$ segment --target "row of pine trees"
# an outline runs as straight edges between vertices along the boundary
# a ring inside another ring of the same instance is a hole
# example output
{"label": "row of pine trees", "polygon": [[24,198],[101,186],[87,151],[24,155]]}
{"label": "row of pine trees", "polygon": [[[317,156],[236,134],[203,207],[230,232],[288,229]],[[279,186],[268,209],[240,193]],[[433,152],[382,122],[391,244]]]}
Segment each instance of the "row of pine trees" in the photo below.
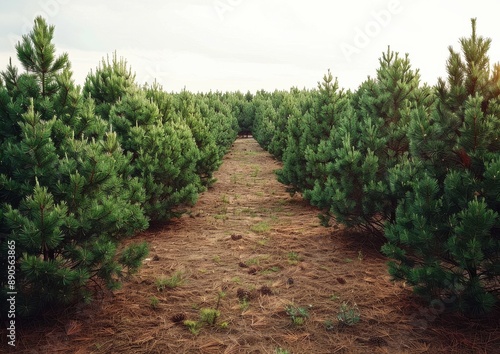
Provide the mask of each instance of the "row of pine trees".
{"label": "row of pine trees", "polygon": [[257,92],[248,108],[254,136],[262,146],[283,162],[283,168],[277,171],[279,181],[287,185],[291,193],[300,192],[313,205],[321,209],[321,221],[327,226],[332,218],[337,222],[380,238],[385,243],[381,250],[390,260],[389,271],[395,279],[406,281],[419,294],[431,301],[442,301],[449,310],[457,310],[471,316],[483,315],[493,309],[500,295],[500,65],[491,65],[487,54],[492,40],[476,35],[476,19],[472,19],[472,36],[460,39],[460,53],[450,47],[446,69],[448,76],[432,87],[421,83],[419,71],[412,68],[408,55],[402,56],[389,49],[382,54],[375,77],[366,79],[355,91],[341,90],[329,71],[316,89],[267,92]]}
{"label": "row of pine trees", "polygon": [[[103,60],[87,77],[82,88],[74,84],[70,62],[67,54],[57,56],[53,42],[54,28],[40,17],[35,19],[33,30],[16,45],[17,56],[22,66],[22,73],[10,63],[0,77],[0,253],[0,269],[7,270],[8,241],[15,241],[16,263],[16,309],[19,315],[28,316],[55,306],[90,300],[96,288],[116,289],[123,277],[137,270],[149,250],[145,243],[121,247],[119,241],[147,228],[151,222],[168,220],[181,214],[186,206],[193,204],[199,194],[214,182],[213,173],[220,165],[223,157],[237,136],[239,110],[247,100],[242,96],[217,93],[195,94],[185,91],[175,94],[168,94],[157,84],[140,87],[126,62],[114,55]],[[0,289],[3,299],[9,290],[7,272],[0,273]],[[2,300],[2,308],[8,303]]]}
{"label": "row of pine trees", "polygon": [[[329,71],[315,89],[249,93],[166,93],[159,84],[139,86],[126,62],[115,55],[104,59],[87,77],[82,88],[74,84],[68,55],[57,56],[53,40],[54,28],[38,17],[32,29],[15,48],[24,72],[9,64],[0,77],[0,253],[7,255],[8,242],[15,239],[17,312],[27,316],[57,305],[91,300],[96,287],[118,288],[123,277],[136,271],[149,250],[145,243],[121,247],[120,240],[147,228],[151,222],[166,220],[181,215],[185,207],[196,202],[198,194],[214,183],[213,175],[239,131],[252,131],[258,142],[284,164],[276,175],[292,194],[298,192],[322,211],[320,218],[325,227],[333,220],[383,240],[382,252],[390,259],[389,271],[395,279],[407,281],[417,293],[431,301],[440,300],[450,309],[476,316],[492,311],[500,296],[500,65],[491,66],[488,56],[491,40],[476,35],[476,20],[472,20],[472,37],[460,39],[460,53],[451,48],[446,67],[448,76],[432,87],[421,84],[419,71],[412,68],[408,57],[389,50],[382,54],[376,76],[365,81],[354,91],[343,91]],[[9,290],[7,273],[0,274],[0,291],[3,298]],[[7,257],[1,257],[0,267],[7,270]]]}

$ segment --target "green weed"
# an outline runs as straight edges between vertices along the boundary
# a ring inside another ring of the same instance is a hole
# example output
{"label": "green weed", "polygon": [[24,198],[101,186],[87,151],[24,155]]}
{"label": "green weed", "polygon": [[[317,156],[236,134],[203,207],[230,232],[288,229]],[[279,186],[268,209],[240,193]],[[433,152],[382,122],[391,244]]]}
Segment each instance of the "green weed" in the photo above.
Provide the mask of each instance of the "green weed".
{"label": "green weed", "polygon": [[270,230],[270,226],[268,222],[262,221],[264,222],[260,222],[251,226],[250,230],[256,233],[262,233],[267,232]]}
{"label": "green weed", "polygon": [[340,324],[345,325],[351,326],[354,325],[360,321],[360,312],[358,307],[356,303],[352,305],[348,304],[347,302],[343,302],[340,307],[339,311],[337,315],[337,318]]}
{"label": "green weed", "polygon": [[183,273],[179,271],[176,271],[172,276],[168,278],[163,276],[163,277],[156,279],[155,284],[158,290],[158,291],[162,291],[167,287],[171,289],[175,288],[179,286],[183,283]]}
{"label": "green weed", "polygon": [[295,252],[292,251],[287,254],[287,258],[289,263],[295,265],[293,264],[297,264],[301,259],[299,254]]}
{"label": "green weed", "polygon": [[250,300],[249,302],[248,298],[245,297],[239,300],[240,304],[240,308],[242,312],[246,311],[249,308],[250,304]]}
{"label": "green weed", "polygon": [[257,265],[257,267],[260,263],[260,258],[258,257],[254,257],[249,259],[244,263],[248,266]]}
{"label": "green weed", "polygon": [[274,267],[271,267],[261,271],[260,274],[265,275],[279,272],[280,270],[281,272],[281,268],[277,266],[272,266]]}
{"label": "green weed", "polygon": [[220,311],[215,309],[209,308],[202,308],[200,311],[200,322],[205,323],[209,325],[215,325],[217,319],[220,315]]}
{"label": "green weed", "polygon": [[202,325],[200,322],[196,321],[189,320],[185,320],[183,323],[189,330],[193,335],[198,335],[200,331]]}
{"label": "green weed", "polygon": [[277,354],[289,354],[291,353],[287,350],[281,348],[277,348],[275,352]]}
{"label": "green weed", "polygon": [[291,320],[293,325],[299,326],[303,325],[305,321],[309,316],[308,312],[305,308],[301,307],[297,307],[293,305],[288,305],[285,309]]}
{"label": "green weed", "polygon": [[340,296],[335,294],[334,294],[330,296],[330,300],[332,301],[336,301],[340,299]]}
{"label": "green weed", "polygon": [[149,300],[150,307],[152,307],[154,309],[158,308],[159,303],[159,299],[156,297],[155,296],[151,296]]}
{"label": "green weed", "polygon": [[222,329],[227,329],[229,327],[229,323],[227,322],[223,322],[218,326]]}
{"label": "green weed", "polygon": [[324,325],[326,330],[328,331],[332,331],[335,327],[334,322],[331,320],[325,320]]}
{"label": "green weed", "polygon": [[214,215],[214,218],[218,220],[225,220],[229,217],[226,214],[227,211],[225,210],[220,214],[218,214]]}
{"label": "green weed", "polygon": [[258,246],[259,245],[262,246],[266,246],[268,244],[269,240],[268,238],[264,238],[257,241]]}

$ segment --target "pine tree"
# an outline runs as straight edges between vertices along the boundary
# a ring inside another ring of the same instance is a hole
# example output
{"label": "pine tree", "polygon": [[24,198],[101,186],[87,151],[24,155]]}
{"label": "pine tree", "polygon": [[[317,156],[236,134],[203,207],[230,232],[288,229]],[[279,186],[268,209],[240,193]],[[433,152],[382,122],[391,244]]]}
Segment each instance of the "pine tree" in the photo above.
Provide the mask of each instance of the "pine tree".
{"label": "pine tree", "polygon": [[250,133],[253,129],[253,124],[255,117],[255,110],[253,102],[253,95],[248,91],[244,96],[241,92],[238,92],[233,95],[232,100],[233,113],[236,117],[238,121],[239,131],[241,133]]}
{"label": "pine tree", "polygon": [[315,174],[317,178],[313,187],[305,195],[315,205],[323,209],[322,223],[328,224],[329,217],[334,216],[338,222],[381,236],[384,222],[392,219],[401,191],[390,190],[389,171],[408,154],[408,143],[406,133],[410,118],[409,111],[410,106],[428,105],[433,101],[428,99],[429,93],[419,87],[419,72],[412,69],[407,55],[403,58],[389,49],[381,57],[376,79],[368,79],[349,98],[343,109],[337,109],[336,122],[318,145],[317,151],[309,150],[307,154],[309,165],[316,169]]}
{"label": "pine tree", "polygon": [[203,186],[211,186],[215,181],[213,178],[213,172],[219,168],[221,161],[219,158],[218,151],[215,141],[215,136],[209,131],[206,118],[202,116],[196,99],[196,97],[185,90],[180,93],[177,101],[178,107],[178,112],[182,122],[186,123],[190,129],[199,151],[199,159],[196,164],[196,172],[201,179]]}
{"label": "pine tree", "polygon": [[[318,176],[318,161],[314,161],[319,143],[323,139],[329,136],[346,104],[345,93],[339,89],[337,80],[333,80],[332,74],[329,70],[322,82],[318,83],[318,89],[309,94],[305,94],[301,109],[294,111],[294,116],[289,116],[287,146],[283,154],[283,169],[277,172],[279,181],[289,186],[288,190],[292,194],[313,189],[315,181]],[[307,191],[304,196],[307,198]]]}
{"label": "pine tree", "polygon": [[58,90],[57,77],[58,73],[64,69],[69,67],[69,61],[67,52],[56,58],[55,55],[55,45],[52,43],[55,27],[47,25],[46,21],[41,17],[37,17],[34,22],[34,29],[27,35],[22,35],[22,41],[16,45],[17,55],[19,60],[26,71],[34,74],[38,80],[41,90],[42,97],[52,96]]}
{"label": "pine tree", "polygon": [[[32,30],[16,47],[19,58],[26,72],[20,75],[11,63],[2,75],[6,83],[5,87],[0,87],[2,106],[0,113],[0,126],[13,126],[1,132],[0,141],[0,234],[0,249],[4,251],[8,241],[16,241],[16,274],[18,314],[31,315],[52,305],[70,304],[83,298],[90,299],[92,292],[88,285],[90,280],[101,281],[111,288],[117,288],[124,267],[134,272],[147,252],[146,244],[127,247],[121,255],[117,253],[117,240],[147,227],[147,222],[138,203],[144,199],[143,189],[127,172],[129,160],[124,156],[114,133],[105,131],[103,123],[95,114],[92,100],[82,98],[72,81],[67,55],[56,57],[52,40],[54,28],[38,17]],[[7,288],[7,278],[3,273],[0,277],[1,294],[5,295]]]}
{"label": "pine tree", "polygon": [[318,84],[318,89],[317,93],[314,97],[314,105],[310,115],[305,116],[306,122],[304,128],[304,137],[307,142],[304,146],[303,152],[306,163],[305,165],[306,175],[304,182],[304,197],[309,200],[309,191],[314,187],[316,180],[325,178],[324,163],[325,161],[318,150],[321,141],[329,138],[338,125],[342,115],[348,107],[348,100],[345,92],[339,89],[338,81],[333,79],[331,72],[329,71],[324,77],[322,82]]}
{"label": "pine tree", "polygon": [[299,114],[298,107],[298,98],[301,93],[298,89],[292,89],[291,93],[285,92],[274,95],[273,100],[273,105],[276,111],[276,117],[274,121],[274,133],[269,144],[269,152],[279,160],[282,160],[287,145],[289,117]]}
{"label": "pine tree", "polygon": [[83,95],[86,97],[92,97],[96,103],[96,113],[102,118],[108,120],[112,105],[116,103],[129,92],[138,88],[135,82],[135,74],[133,74],[125,59],[121,58],[119,60],[115,51],[110,61],[109,57],[103,58],[99,67],[88,75],[83,86]]}
{"label": "pine tree", "polygon": [[261,97],[257,95],[253,101],[255,109],[255,119],[253,125],[253,135],[258,142],[262,148],[268,150],[270,144],[272,140],[276,133],[275,129],[276,113],[270,98]]}
{"label": "pine tree", "polygon": [[19,126],[16,124],[17,120],[27,107],[28,103],[26,101],[26,107],[23,109],[22,105],[18,103],[21,99],[16,98],[15,100],[11,98],[11,94],[17,86],[19,78],[18,71],[16,67],[12,65],[12,61],[10,59],[6,71],[0,73],[0,77],[4,79],[5,85],[0,86],[0,113],[3,118],[0,122],[0,137],[1,141],[11,139],[19,133]]}
{"label": "pine tree", "polygon": [[170,122],[178,118],[176,113],[175,100],[174,94],[165,92],[160,84],[155,81],[151,85],[144,87],[144,92],[147,98],[157,106],[160,115],[160,119],[163,123]]}
{"label": "pine tree", "polygon": [[407,193],[398,206],[394,222],[387,226],[386,233],[389,243],[384,246],[383,251],[394,260],[390,264],[390,272],[395,279],[406,279],[416,292],[430,300],[440,299],[449,307],[473,316],[481,315],[490,311],[498,300],[500,268],[500,201],[499,197],[500,155],[500,118],[498,65],[491,71],[487,54],[491,40],[476,35],[476,21],[472,19],[472,36],[460,40],[462,53],[457,53],[450,46],[450,56],[447,63],[448,81],[440,80],[436,88],[438,100],[431,111],[417,109],[412,112],[413,117],[408,136],[412,158],[394,170],[393,181],[407,187]]}
{"label": "pine tree", "polygon": [[192,204],[196,201],[201,183],[196,168],[201,155],[188,125],[179,118],[172,121],[163,123],[157,106],[146,98],[146,94],[138,89],[129,93],[111,107],[109,115],[109,121],[116,130],[119,140],[123,146],[125,151],[131,158],[132,176],[138,178],[145,189],[146,199],[143,206],[148,217],[152,220],[167,220],[174,216],[179,215],[178,207],[187,204]]}
{"label": "pine tree", "polygon": [[200,103],[200,110],[203,117],[205,117],[208,131],[213,135],[218,152],[218,159],[221,161],[230,148],[236,138],[238,131],[238,122],[232,111],[230,104],[224,100],[223,96],[219,93],[210,93],[204,98],[204,102]]}
{"label": "pine tree", "polygon": [[276,171],[278,181],[288,186],[287,191],[292,195],[307,188],[305,167],[306,163],[305,155],[304,151],[310,143],[308,136],[305,131],[305,127],[309,124],[314,121],[311,116],[314,102],[314,96],[313,92],[309,92],[302,94],[298,104],[299,108],[289,119],[287,128],[287,144],[283,154],[283,166],[281,170]]}

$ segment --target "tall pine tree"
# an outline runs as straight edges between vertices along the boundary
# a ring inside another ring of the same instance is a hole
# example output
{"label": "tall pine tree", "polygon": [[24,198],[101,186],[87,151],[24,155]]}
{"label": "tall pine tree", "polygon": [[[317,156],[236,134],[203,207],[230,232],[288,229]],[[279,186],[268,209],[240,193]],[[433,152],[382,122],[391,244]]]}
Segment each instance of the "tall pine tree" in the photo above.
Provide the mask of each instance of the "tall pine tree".
{"label": "tall pine tree", "polygon": [[450,46],[450,56],[447,62],[448,79],[439,81],[436,90],[438,100],[433,111],[417,110],[412,112],[413,119],[409,131],[409,142],[412,158],[396,169],[393,180],[407,186],[408,190],[397,209],[395,222],[386,227],[386,233],[389,243],[384,246],[383,251],[394,260],[390,264],[390,271],[395,279],[404,279],[413,286],[416,292],[430,300],[441,299],[451,307],[472,316],[478,316],[490,311],[498,300],[500,273],[500,117],[498,64],[491,70],[488,55],[491,41],[476,34],[476,21],[472,19],[472,37],[460,39],[461,53],[455,52]]}
{"label": "tall pine tree", "polygon": [[[52,305],[68,305],[83,298],[90,299],[92,295],[89,280],[99,281],[111,288],[117,288],[125,267],[135,271],[148,250],[145,244],[126,248],[122,255],[117,252],[117,239],[146,227],[147,222],[137,202],[144,199],[142,187],[137,185],[127,172],[128,159],[124,156],[114,133],[105,131],[103,122],[95,116],[93,102],[87,99],[82,99],[72,80],[67,55],[56,56],[53,41],[54,26],[48,26],[43,18],[38,17],[31,32],[16,46],[18,57],[26,72],[21,74],[10,64],[2,74],[6,87],[0,87],[2,106],[0,113],[0,127],[11,126],[0,135],[0,233],[0,249],[6,253],[7,242],[14,241],[16,245],[16,273],[17,309],[19,315],[31,315]],[[3,273],[0,277],[0,293],[5,296],[7,289],[7,277]],[[0,258],[5,269],[5,258]]]}

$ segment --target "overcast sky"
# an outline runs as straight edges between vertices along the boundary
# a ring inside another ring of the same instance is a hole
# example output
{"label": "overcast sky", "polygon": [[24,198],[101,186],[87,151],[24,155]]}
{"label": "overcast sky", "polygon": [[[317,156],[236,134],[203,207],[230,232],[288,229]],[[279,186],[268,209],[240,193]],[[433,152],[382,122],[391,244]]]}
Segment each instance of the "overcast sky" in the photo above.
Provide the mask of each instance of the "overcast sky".
{"label": "overcast sky", "polygon": [[89,71],[97,67],[102,58],[115,52],[126,59],[140,84],[157,79],[167,91],[178,91],[185,87],[191,91],[248,91],[299,88],[314,88],[328,70],[338,79],[341,87],[355,89],[369,76],[375,76],[379,58],[388,45],[401,54],[408,53],[413,67],[420,69],[422,80],[433,85],[439,76],[444,76],[449,44],[459,50],[458,38],[471,35],[470,18],[477,17],[478,34],[494,39],[489,57],[493,63],[500,61],[500,5],[497,0],[357,0],[348,1],[320,0],[88,0],[24,0],[2,1],[0,6],[0,70],[4,70],[10,57],[16,58],[14,45],[32,29],[34,17],[43,15],[49,23],[55,25],[55,43],[58,53],[67,52],[71,61],[76,83],[82,85]]}

